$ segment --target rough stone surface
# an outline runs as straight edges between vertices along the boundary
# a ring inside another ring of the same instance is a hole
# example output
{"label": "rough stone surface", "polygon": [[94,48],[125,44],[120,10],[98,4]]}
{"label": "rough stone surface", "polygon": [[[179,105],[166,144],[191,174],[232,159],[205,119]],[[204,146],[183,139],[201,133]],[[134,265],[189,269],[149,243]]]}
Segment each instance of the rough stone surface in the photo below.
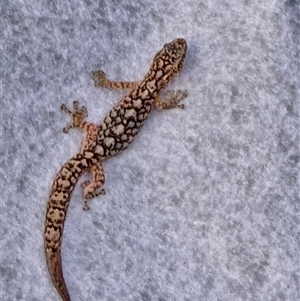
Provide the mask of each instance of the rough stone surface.
{"label": "rough stone surface", "polygon": [[66,135],[61,130],[69,120],[59,110],[61,103],[71,104],[75,98],[88,107],[90,122],[100,122],[110,108],[122,97],[123,93],[94,88],[90,71],[102,68],[110,79],[130,81],[141,79],[147,71],[154,55],[164,44],[178,37],[186,39],[188,46],[185,66],[180,76],[167,88],[188,90],[184,109],[152,113],[136,140],[125,152],[105,162],[106,181],[105,185],[106,195],[92,201],[88,212],[82,211],[82,198],[79,186],[74,191],[67,218],[62,253],[65,278],[72,300],[177,301],[285,300],[290,301],[299,300],[299,100],[299,45],[300,1],[248,0],[168,1],[74,1],[4,1],[1,13],[1,150],[1,276],[0,280],[1,300],[9,301],[22,300],[60,300],[47,272],[43,246],[43,227],[47,200],[54,177],[60,166],[78,151],[82,136],[75,130]]}

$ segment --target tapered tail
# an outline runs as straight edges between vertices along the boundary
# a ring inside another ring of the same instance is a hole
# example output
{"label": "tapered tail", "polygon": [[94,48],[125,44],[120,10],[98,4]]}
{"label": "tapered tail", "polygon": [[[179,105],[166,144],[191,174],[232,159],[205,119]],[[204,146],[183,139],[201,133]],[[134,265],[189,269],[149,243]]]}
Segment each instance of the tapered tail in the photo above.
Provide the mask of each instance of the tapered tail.
{"label": "tapered tail", "polygon": [[60,251],[54,252],[50,251],[46,252],[46,256],[47,264],[49,268],[49,273],[53,283],[60,295],[63,301],[71,301],[63,276],[62,265],[61,257],[61,253]]}
{"label": "tapered tail", "polygon": [[61,248],[64,225],[70,200],[74,188],[79,178],[88,168],[89,161],[84,154],[79,153],[72,158],[66,163],[63,166],[57,175],[54,181],[47,207],[45,223],[44,241],[44,245],[48,269],[53,283],[61,297],[63,301],[71,301],[63,276],[61,254]]}

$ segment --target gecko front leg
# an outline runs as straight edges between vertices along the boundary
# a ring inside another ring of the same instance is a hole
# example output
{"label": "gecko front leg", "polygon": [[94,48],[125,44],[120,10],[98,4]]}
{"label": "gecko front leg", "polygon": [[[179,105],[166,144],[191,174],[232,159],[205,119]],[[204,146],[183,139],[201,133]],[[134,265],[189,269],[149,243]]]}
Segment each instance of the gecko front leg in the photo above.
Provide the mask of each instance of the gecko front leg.
{"label": "gecko front leg", "polygon": [[[178,103],[187,97],[187,92],[180,90],[173,91],[175,90],[169,90],[165,95],[165,100],[162,100],[159,96],[155,98],[154,102],[154,106],[159,110],[165,110],[175,108],[179,108],[184,109],[184,104],[180,104]],[[138,86],[139,82],[132,82],[114,81],[107,79],[105,74],[102,70],[92,71],[94,78],[94,83],[95,87],[102,87],[112,89],[127,89],[131,90],[134,89]]]}
{"label": "gecko front leg", "polygon": [[105,74],[102,70],[96,70],[98,71],[93,71],[92,73],[94,77],[94,83],[95,87],[102,87],[112,89],[127,89],[132,90],[136,88],[138,86],[139,82],[132,82],[116,81],[112,81],[107,78]]}

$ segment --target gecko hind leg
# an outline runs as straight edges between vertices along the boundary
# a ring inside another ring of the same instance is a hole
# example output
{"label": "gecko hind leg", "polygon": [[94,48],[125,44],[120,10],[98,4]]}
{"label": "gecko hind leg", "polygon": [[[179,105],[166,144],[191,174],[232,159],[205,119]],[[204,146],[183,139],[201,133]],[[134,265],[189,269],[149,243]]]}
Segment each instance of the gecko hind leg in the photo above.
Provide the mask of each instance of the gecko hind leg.
{"label": "gecko hind leg", "polygon": [[102,70],[95,70],[97,71],[93,71],[92,73],[94,77],[94,83],[95,87],[102,87],[112,89],[128,89],[132,90],[133,89],[137,86],[139,82],[134,82],[116,81],[112,81],[107,78],[105,74]]}
{"label": "gecko hind leg", "polygon": [[101,162],[94,162],[90,164],[89,170],[91,173],[93,177],[94,182],[88,181],[86,181],[81,184],[81,186],[83,189],[84,203],[83,210],[88,210],[89,208],[87,204],[88,200],[92,199],[92,198],[100,195],[104,195],[106,193],[104,189],[100,189],[104,184],[105,180],[105,176],[103,167]]}
{"label": "gecko hind leg", "polygon": [[84,121],[84,119],[89,115],[85,106],[82,106],[79,110],[79,105],[78,101],[74,101],[73,104],[73,112],[69,110],[65,104],[62,104],[60,109],[72,117],[72,121],[65,127],[63,128],[63,132],[67,133],[71,128],[79,127],[83,127]]}
{"label": "gecko hind leg", "polygon": [[184,104],[179,104],[180,100],[181,101],[188,96],[187,95],[186,91],[178,90],[170,90],[172,91],[168,91],[165,95],[165,100],[163,100],[158,97],[154,100],[154,104],[157,109],[159,110],[163,110],[175,108],[179,108],[184,109]]}

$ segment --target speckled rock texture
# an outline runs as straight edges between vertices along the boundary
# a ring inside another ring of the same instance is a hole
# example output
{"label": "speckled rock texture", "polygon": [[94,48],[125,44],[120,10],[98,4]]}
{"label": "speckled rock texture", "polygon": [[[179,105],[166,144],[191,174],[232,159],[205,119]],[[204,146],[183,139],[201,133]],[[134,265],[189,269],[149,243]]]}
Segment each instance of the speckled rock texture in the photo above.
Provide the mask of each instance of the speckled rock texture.
{"label": "speckled rock texture", "polygon": [[106,161],[104,167],[106,173],[105,194],[90,202],[90,211],[82,211],[82,193],[78,184],[73,194],[65,227],[62,254],[65,278],[72,300],[140,301],[225,301],[242,300],[299,301],[299,229],[299,98],[300,48],[299,44],[300,2],[296,1],[257,0],[157,1],[140,0],[104,1],[4,1],[0,15],[1,31],[1,160],[0,164],[1,184],[1,276],[0,280],[1,300],[61,301],[47,272],[43,244],[43,229],[47,199],[55,176],[61,165],[78,151],[83,134],[75,130],[66,135],[61,130],[70,119],[59,111],[61,103],[71,104],[74,99],[87,106],[89,113],[87,120],[99,123],[111,107],[123,96],[123,92],[94,88],[91,70],[102,69],[110,79],[130,81],[140,80],[147,71],[156,52],[165,44],[178,37],[185,38],[188,44],[186,62],[182,74],[170,84],[168,89],[186,89],[189,95],[185,102],[185,110],[153,111],[134,143],[123,153]]}

